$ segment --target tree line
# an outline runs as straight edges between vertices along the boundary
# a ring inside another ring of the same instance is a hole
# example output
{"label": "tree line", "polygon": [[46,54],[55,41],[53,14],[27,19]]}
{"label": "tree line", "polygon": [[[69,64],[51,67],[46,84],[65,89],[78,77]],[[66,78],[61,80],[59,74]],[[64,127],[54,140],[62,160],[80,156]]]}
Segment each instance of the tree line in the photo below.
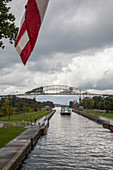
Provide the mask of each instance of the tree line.
{"label": "tree line", "polygon": [[46,106],[50,106],[52,109],[54,106],[53,102],[49,101],[43,102],[36,101],[35,97],[34,99],[23,98],[19,98],[14,95],[13,96],[9,96],[6,98],[1,98],[0,103],[0,113],[1,115],[5,115],[9,114],[9,109],[11,114],[17,113],[28,112],[36,111],[40,110]]}
{"label": "tree line", "polygon": [[113,96],[108,96],[104,97],[98,96],[96,96],[92,98],[86,97],[82,100],[81,105],[85,106],[84,107],[84,108],[89,109],[96,109],[100,110],[113,111]]}

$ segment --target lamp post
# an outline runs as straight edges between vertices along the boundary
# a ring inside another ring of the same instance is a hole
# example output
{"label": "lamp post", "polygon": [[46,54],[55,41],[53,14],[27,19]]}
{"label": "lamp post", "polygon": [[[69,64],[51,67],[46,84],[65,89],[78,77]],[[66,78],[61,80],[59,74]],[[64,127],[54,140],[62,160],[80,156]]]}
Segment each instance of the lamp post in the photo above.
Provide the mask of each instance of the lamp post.
{"label": "lamp post", "polygon": [[18,93],[18,91],[14,91],[16,92],[12,92],[8,95],[9,103],[9,121],[10,119],[10,98],[11,94]]}
{"label": "lamp post", "polygon": [[105,99],[103,94],[104,104],[104,115],[106,113],[105,108]]}

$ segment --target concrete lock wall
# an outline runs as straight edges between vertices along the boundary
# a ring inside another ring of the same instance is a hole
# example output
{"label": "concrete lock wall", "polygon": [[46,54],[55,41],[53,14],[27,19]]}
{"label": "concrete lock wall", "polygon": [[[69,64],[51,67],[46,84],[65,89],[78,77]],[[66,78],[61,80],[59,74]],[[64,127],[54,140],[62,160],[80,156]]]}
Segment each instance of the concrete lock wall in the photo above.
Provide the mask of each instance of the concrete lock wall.
{"label": "concrete lock wall", "polygon": [[103,119],[100,119],[102,118],[94,115],[92,115],[85,113],[81,112],[77,110],[76,111],[74,110],[72,111],[87,118],[100,124],[103,125],[104,128],[110,129],[110,122]]}
{"label": "concrete lock wall", "polygon": [[15,155],[8,163],[3,169],[4,170],[16,170],[22,161],[26,156],[31,149],[31,142],[29,139],[24,145]]}

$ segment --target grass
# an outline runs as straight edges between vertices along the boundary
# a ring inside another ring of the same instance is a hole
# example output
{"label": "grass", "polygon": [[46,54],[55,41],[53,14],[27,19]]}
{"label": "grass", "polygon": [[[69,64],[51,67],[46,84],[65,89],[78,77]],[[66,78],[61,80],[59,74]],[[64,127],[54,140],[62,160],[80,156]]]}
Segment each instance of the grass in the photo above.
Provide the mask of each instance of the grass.
{"label": "grass", "polygon": [[0,149],[2,147],[10,141],[20,134],[27,129],[23,128],[25,127],[3,127],[1,128],[0,129]]}
{"label": "grass", "polygon": [[8,116],[4,117],[0,117],[0,120],[5,121],[12,122],[19,121],[24,122],[29,121],[27,122],[31,121],[35,121],[36,118],[37,120],[44,116],[49,114],[51,112],[49,111],[45,111],[43,108],[41,111],[33,112],[23,113],[25,114],[21,113],[23,114],[11,115],[10,117],[10,121]]}
{"label": "grass", "polygon": [[[26,114],[21,113],[23,114],[11,115],[10,117],[10,121],[8,116],[4,117],[0,117],[0,120],[3,121],[10,122],[11,124],[11,121],[14,125],[14,121],[16,124],[16,122],[20,122],[20,124],[25,124],[23,123],[27,122],[25,123],[29,125],[30,121],[34,122],[36,118],[37,120],[44,116],[48,115],[51,111],[45,111],[45,109],[40,110],[42,111],[33,112],[25,113]],[[0,128],[0,148],[2,147],[10,141],[20,134],[24,131],[27,130],[23,127],[10,127],[13,125],[9,124],[8,124],[4,122],[4,126],[8,126],[6,127],[4,127]]]}
{"label": "grass", "polygon": [[113,113],[109,112],[110,113],[105,113],[101,111],[87,110],[82,111],[85,113],[86,113],[97,116],[109,118],[113,119]]}

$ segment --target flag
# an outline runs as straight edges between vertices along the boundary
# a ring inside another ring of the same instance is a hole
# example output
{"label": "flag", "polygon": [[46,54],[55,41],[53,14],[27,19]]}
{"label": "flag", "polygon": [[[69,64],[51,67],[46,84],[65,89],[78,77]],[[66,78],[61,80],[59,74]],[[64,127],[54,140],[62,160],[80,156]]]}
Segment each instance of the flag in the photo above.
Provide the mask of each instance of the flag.
{"label": "flag", "polygon": [[17,51],[20,56],[22,61],[24,64],[25,65],[30,55],[33,50],[34,47],[39,33],[40,27],[42,23],[46,10],[48,3],[49,0],[28,0],[28,2],[26,6],[25,7],[25,13],[22,19],[20,29],[15,43],[15,47]]}

